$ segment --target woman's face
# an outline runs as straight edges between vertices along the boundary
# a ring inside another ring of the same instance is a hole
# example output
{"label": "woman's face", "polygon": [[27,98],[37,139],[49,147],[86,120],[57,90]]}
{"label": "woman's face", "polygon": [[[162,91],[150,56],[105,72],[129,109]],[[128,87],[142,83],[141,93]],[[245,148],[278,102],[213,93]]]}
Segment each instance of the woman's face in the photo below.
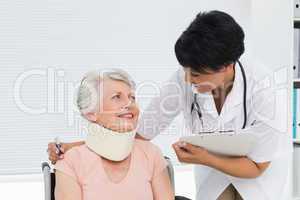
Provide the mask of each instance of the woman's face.
{"label": "woman's face", "polygon": [[114,131],[121,132],[128,132],[133,130],[137,127],[137,123],[139,115],[139,109],[137,104],[136,104],[134,91],[132,89],[129,85],[121,81],[112,80],[107,78],[100,82],[100,99],[98,111],[94,113],[90,113],[89,119],[105,127]]}

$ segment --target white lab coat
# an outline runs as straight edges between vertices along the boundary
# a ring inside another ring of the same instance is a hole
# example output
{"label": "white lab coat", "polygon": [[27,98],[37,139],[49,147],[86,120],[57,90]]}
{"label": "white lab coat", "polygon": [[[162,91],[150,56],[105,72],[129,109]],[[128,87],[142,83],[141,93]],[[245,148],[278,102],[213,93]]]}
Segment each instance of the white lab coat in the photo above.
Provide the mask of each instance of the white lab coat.
{"label": "white lab coat", "polygon": [[[289,160],[292,150],[292,143],[286,132],[283,133],[274,126],[275,104],[275,97],[274,90],[270,88],[266,88],[262,89],[260,85],[245,68],[247,81],[247,116],[248,118],[245,131],[249,131],[259,137],[259,141],[247,157],[256,162],[263,162],[272,161],[269,167],[260,177],[253,179],[245,179],[233,177],[206,166],[195,165],[195,180],[196,184],[197,200],[215,200],[231,182],[245,200],[286,200],[285,193],[286,186],[289,182],[288,177]],[[157,135],[167,127],[181,111],[185,119],[185,125],[187,132],[178,134],[189,134],[193,131],[218,130],[225,130],[234,129],[240,132],[244,120],[243,109],[243,80],[240,68],[237,64],[235,70],[235,80],[231,91],[227,96],[220,115],[217,112],[213,98],[211,94],[199,94],[197,100],[202,110],[204,128],[202,127],[199,118],[191,116],[191,105],[193,98],[193,93],[190,85],[185,83],[184,78],[184,72],[182,68],[172,75],[169,81],[162,86],[160,93],[157,97],[153,98],[149,105],[143,113],[140,120],[138,132],[145,138],[151,139]],[[283,115],[281,119],[287,121],[287,116]],[[191,121],[194,120],[193,127]]]}

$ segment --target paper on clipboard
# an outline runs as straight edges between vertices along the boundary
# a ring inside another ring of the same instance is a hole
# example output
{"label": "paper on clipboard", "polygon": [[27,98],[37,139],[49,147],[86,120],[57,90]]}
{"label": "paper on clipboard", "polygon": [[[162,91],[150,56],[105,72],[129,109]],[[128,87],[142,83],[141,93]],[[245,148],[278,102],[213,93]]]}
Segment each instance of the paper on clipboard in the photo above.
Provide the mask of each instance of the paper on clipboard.
{"label": "paper on clipboard", "polygon": [[240,133],[236,133],[232,132],[234,133],[218,134],[214,133],[210,134],[197,135],[189,136],[185,136],[180,138],[180,141],[183,141],[189,143],[193,145],[202,147],[209,151],[213,153],[218,154],[229,156],[245,156],[249,154],[256,143],[258,139],[256,136],[248,132]]}

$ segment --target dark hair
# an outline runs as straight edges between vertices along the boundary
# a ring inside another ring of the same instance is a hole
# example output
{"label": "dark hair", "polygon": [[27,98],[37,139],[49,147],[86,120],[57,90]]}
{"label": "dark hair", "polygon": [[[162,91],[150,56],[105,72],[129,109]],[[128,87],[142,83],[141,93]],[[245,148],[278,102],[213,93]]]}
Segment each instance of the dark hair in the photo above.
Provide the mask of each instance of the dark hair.
{"label": "dark hair", "polygon": [[200,12],[189,26],[182,34],[177,41],[175,45],[175,52],[178,62],[184,67],[188,67],[203,74],[208,68],[214,71],[218,71],[223,66],[236,62],[244,52],[244,32],[238,23],[229,15],[220,11],[212,11],[208,12]]}

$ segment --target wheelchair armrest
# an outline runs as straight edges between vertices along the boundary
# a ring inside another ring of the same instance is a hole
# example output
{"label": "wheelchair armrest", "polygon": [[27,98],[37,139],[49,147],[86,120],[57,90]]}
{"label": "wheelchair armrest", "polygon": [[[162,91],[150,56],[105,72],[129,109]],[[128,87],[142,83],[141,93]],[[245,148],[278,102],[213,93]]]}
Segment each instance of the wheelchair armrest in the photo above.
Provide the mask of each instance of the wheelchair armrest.
{"label": "wheelchair armrest", "polygon": [[46,167],[48,169],[45,170],[49,170],[51,169],[50,166],[48,162],[43,162],[42,165],[42,171],[44,171]]}
{"label": "wheelchair armrest", "polygon": [[192,200],[190,199],[185,197],[179,196],[175,196],[175,200]]}

